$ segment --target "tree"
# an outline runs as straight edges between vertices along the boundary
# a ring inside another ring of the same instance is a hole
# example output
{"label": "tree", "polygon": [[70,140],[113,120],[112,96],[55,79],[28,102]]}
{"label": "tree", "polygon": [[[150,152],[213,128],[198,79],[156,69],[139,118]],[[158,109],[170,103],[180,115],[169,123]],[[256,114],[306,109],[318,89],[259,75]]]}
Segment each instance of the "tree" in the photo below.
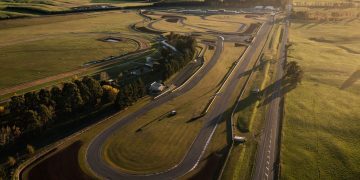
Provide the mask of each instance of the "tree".
{"label": "tree", "polygon": [[49,90],[45,89],[41,89],[38,94],[39,98],[39,104],[43,104],[47,106],[53,106],[53,104],[51,100],[51,94]]}
{"label": "tree", "polygon": [[286,70],[285,74],[286,78],[290,80],[290,82],[295,84],[296,86],[299,83],[301,83],[303,76],[304,72],[303,71],[296,61],[291,61],[286,64]]}
{"label": "tree", "polygon": [[23,96],[15,96],[11,97],[11,100],[9,104],[9,108],[11,113],[14,114],[20,114],[24,112],[25,108],[25,100]]}
{"label": "tree", "polygon": [[24,120],[22,126],[26,128],[26,129],[30,129],[32,130],[37,129],[42,126],[42,124],[39,116],[37,112],[33,110],[26,110],[24,116]]}
{"label": "tree", "polygon": [[2,166],[0,166],[0,180],[4,180],[7,179],[6,174],[5,168]]}
{"label": "tree", "polygon": [[52,86],[51,92],[50,90],[52,104],[55,109],[55,111],[59,110],[60,109],[62,105],[61,105],[63,97],[62,99],[62,91],[59,87],[55,86],[53,88]]}
{"label": "tree", "polygon": [[90,101],[92,95],[88,87],[89,86],[86,86],[83,82],[79,80],[75,80],[74,83],[76,84],[80,91],[81,96],[83,100],[84,104],[88,104]]}
{"label": "tree", "polygon": [[113,87],[109,85],[104,85],[102,86],[103,90],[102,102],[105,104],[105,103],[114,102],[119,91],[118,89]]}
{"label": "tree", "polygon": [[89,103],[92,105],[96,105],[97,104],[99,99],[102,97],[103,91],[102,87],[101,87],[100,83],[91,77],[85,76],[82,80],[82,81],[88,88],[91,94]]}
{"label": "tree", "polygon": [[125,96],[124,101],[127,106],[129,106],[135,101],[137,101],[133,98],[135,97],[134,94],[133,88],[131,84],[132,83],[128,83],[124,86],[123,91]]}
{"label": "tree", "polygon": [[26,148],[29,155],[33,155],[35,153],[35,149],[32,145],[28,144],[27,144]]}
{"label": "tree", "polygon": [[8,159],[7,163],[10,167],[14,167],[12,166],[16,165],[16,160],[13,156],[9,156]]}
{"label": "tree", "polygon": [[40,100],[38,94],[35,92],[28,92],[27,94],[26,92],[24,96],[25,100],[26,109],[29,109],[34,110],[38,108]]}
{"label": "tree", "polygon": [[131,92],[132,92],[132,98],[134,102],[137,101],[140,96],[139,97],[138,90],[139,88],[137,82],[134,80],[132,80],[130,84],[129,84]]}
{"label": "tree", "polygon": [[0,115],[4,114],[5,112],[5,107],[4,106],[0,106]]}
{"label": "tree", "polygon": [[48,122],[52,120],[53,116],[53,114],[51,110],[46,105],[42,104],[41,104],[38,109],[38,112],[37,110],[40,119],[43,125],[47,124]]}
{"label": "tree", "polygon": [[131,105],[131,99],[128,98],[130,97],[126,96],[124,91],[121,91],[117,94],[115,102],[115,106],[121,110],[124,109],[130,105]]}
{"label": "tree", "polygon": [[144,83],[142,79],[140,78],[137,79],[138,89],[138,93],[137,93],[139,97],[142,97],[146,95],[146,88]]}
{"label": "tree", "polygon": [[76,84],[70,82],[68,83],[64,83],[64,85],[62,91],[62,101],[60,104],[62,105],[61,110],[66,113],[70,113],[78,111],[82,106],[83,105],[83,101],[81,97],[80,91],[76,85]]}

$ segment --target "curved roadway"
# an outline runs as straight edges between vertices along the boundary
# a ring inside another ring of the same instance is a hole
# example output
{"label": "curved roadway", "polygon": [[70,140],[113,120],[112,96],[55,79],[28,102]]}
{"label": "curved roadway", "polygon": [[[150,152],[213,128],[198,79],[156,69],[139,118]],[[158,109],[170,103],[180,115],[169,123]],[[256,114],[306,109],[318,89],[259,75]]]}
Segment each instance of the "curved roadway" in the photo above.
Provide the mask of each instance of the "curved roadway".
{"label": "curved roadway", "polygon": [[217,42],[215,53],[207,65],[187,84],[181,89],[173,93],[167,94],[162,97],[151,102],[139,110],[123,118],[115,123],[110,127],[99,134],[90,144],[87,150],[86,157],[88,163],[91,169],[100,177],[108,179],[174,179],[183,175],[195,168],[202,156],[217,126],[217,124],[221,119],[223,113],[227,110],[232,93],[234,88],[236,88],[242,74],[247,70],[247,66],[257,53],[256,54],[256,49],[261,46],[264,39],[269,32],[271,25],[266,22],[258,32],[257,36],[248,48],[236,66],[233,72],[229,77],[227,82],[226,82],[221,96],[217,96],[215,101],[209,112],[203,117],[204,121],[204,125],[188,151],[181,162],[177,165],[165,171],[153,174],[146,174],[142,175],[138,174],[128,174],[113,168],[103,160],[101,154],[104,141],[120,128],[129,123],[130,123],[147,112],[172,99],[183,94],[199,83],[204,76],[216,63],[223,49],[223,39],[219,38]]}

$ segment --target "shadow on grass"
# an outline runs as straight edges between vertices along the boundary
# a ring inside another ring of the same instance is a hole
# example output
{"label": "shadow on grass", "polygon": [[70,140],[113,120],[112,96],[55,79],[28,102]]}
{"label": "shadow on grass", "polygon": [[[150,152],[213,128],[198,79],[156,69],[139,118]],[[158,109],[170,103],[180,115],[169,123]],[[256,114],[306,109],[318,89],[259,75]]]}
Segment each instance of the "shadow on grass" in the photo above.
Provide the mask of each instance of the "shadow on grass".
{"label": "shadow on grass", "polygon": [[[289,80],[284,78],[281,78],[265,88],[261,92],[257,93],[250,93],[249,95],[238,102],[239,105],[235,111],[237,113],[241,111],[245,111],[245,109],[252,106],[253,105],[261,98],[260,103],[258,107],[264,106],[268,104],[275,99],[284,95],[292,90],[296,88],[296,84],[295,84]],[[246,133],[249,132],[249,118],[248,116],[246,117],[241,117],[236,121],[238,122],[237,127],[242,133]]]}
{"label": "shadow on grass", "polygon": [[263,100],[260,104],[259,106],[263,106],[268,104],[273,100],[279,97],[283,96],[292,90],[296,88],[297,85],[289,80],[285,78],[281,78],[281,79],[276,81],[272,84],[267,87],[263,90],[262,89],[262,94],[264,94]]}
{"label": "shadow on grass", "polygon": [[34,180],[40,180],[51,179],[55,180],[66,179],[92,179],[84,173],[81,169],[78,160],[78,151],[82,145],[82,141],[77,141],[72,144],[64,149],[44,160],[31,169],[29,171],[29,176],[25,179]]}
{"label": "shadow on grass", "polygon": [[149,122],[148,122],[140,127],[140,128],[137,129],[136,132],[140,132],[145,128],[149,126],[157,121],[160,121],[166,118],[167,117],[169,117],[170,112],[167,112],[161,115]]}
{"label": "shadow on grass", "polygon": [[202,160],[202,161],[206,161],[204,166],[193,176],[188,179],[190,180],[195,180],[214,179],[218,176],[218,174],[222,166],[222,164],[227,153],[229,148],[227,145],[220,150],[212,153]]}
{"label": "shadow on grass", "polygon": [[341,86],[340,89],[342,89],[342,90],[347,88],[351,86],[359,79],[360,79],[360,69],[359,69],[353,73],[352,74],[349,78],[345,81],[344,82]]}

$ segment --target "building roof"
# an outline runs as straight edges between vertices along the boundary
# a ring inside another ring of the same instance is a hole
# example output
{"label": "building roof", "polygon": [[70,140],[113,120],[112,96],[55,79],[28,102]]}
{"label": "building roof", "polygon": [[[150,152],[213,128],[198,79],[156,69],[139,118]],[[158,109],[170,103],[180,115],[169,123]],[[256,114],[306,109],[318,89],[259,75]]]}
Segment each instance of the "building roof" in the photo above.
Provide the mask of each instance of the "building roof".
{"label": "building roof", "polygon": [[150,88],[148,88],[152,91],[163,91],[165,88],[165,86],[161,83],[154,81],[156,82],[151,83]]}

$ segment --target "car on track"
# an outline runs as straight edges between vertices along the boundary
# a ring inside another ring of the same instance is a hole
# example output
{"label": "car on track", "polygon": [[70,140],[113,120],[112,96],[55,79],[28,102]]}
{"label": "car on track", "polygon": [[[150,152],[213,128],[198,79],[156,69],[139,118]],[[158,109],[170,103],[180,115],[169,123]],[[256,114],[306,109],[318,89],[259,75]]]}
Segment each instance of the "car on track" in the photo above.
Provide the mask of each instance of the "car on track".
{"label": "car on track", "polygon": [[169,117],[174,116],[177,114],[176,110],[173,110],[169,112]]}

